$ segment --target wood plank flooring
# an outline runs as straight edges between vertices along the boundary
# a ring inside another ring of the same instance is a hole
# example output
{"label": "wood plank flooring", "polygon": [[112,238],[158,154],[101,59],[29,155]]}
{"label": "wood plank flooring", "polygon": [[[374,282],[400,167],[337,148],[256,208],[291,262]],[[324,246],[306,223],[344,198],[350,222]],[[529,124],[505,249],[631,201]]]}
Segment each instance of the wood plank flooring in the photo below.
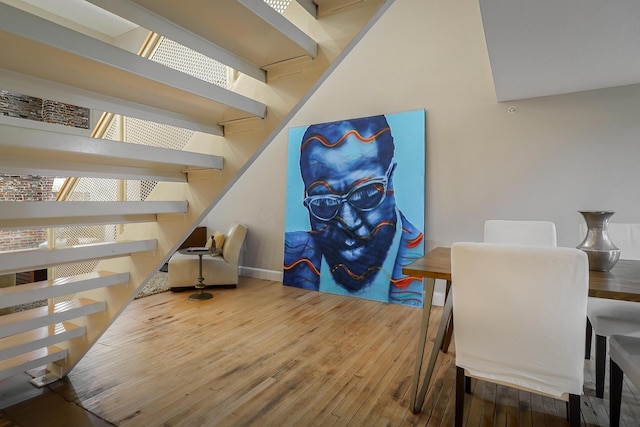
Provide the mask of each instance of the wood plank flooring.
{"label": "wood plank flooring", "polygon": [[[176,293],[167,292],[136,300],[131,304],[67,378],[51,385],[39,396],[0,411],[0,427],[65,426],[335,426],[452,426],[454,413],[455,349],[439,357],[434,378],[421,414],[413,414],[409,409],[409,396],[421,311],[417,309],[286,287],[277,282],[242,278],[237,289],[214,290],[214,298],[206,301],[187,301],[190,292]],[[564,402],[487,383],[472,381],[472,394],[465,397],[466,426],[567,426]],[[585,361],[585,394],[582,398],[583,426],[608,426],[608,391],[603,399],[596,399],[593,378],[593,360]],[[628,427],[640,425],[640,393],[629,383],[625,381],[622,424]],[[437,324],[442,309],[434,307],[432,326]]]}

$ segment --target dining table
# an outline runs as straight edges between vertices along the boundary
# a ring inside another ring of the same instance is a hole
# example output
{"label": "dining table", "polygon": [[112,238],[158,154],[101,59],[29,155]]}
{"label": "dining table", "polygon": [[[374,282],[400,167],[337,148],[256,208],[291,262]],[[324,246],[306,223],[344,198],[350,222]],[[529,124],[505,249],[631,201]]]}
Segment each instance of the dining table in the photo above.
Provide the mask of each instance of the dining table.
{"label": "dining table", "polygon": [[[413,413],[419,413],[422,408],[438,355],[442,352],[446,354],[453,331],[452,306],[453,306],[450,288],[453,284],[451,272],[451,251],[449,247],[436,247],[422,257],[403,267],[403,274],[423,279],[424,293],[421,324],[411,389],[411,395],[410,406]],[[589,270],[589,297],[595,297],[640,302],[640,260],[630,260],[620,259],[609,272]],[[419,391],[420,380],[427,337],[429,333],[429,322],[433,300],[435,284],[438,279],[446,281],[445,300],[441,317],[429,358]]]}

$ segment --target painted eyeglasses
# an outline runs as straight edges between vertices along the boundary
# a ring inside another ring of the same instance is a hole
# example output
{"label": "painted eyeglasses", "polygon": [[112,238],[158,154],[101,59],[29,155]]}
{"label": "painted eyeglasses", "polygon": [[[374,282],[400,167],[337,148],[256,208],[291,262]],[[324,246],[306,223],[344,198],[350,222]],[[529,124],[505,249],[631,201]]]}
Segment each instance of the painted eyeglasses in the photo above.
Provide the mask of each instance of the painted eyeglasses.
{"label": "painted eyeglasses", "polygon": [[344,195],[329,194],[306,196],[303,202],[312,215],[319,220],[324,221],[329,221],[336,217],[340,211],[344,203],[347,203],[355,209],[361,211],[371,211],[380,205],[385,199],[387,191],[388,182],[395,165],[392,161],[384,176],[369,179],[362,182],[352,188]]}

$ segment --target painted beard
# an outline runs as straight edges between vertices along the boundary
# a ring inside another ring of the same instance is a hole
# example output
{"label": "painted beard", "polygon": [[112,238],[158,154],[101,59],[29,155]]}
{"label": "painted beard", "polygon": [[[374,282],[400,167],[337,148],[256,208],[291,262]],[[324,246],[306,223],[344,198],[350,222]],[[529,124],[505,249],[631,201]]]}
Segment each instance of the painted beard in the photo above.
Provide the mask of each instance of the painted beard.
{"label": "painted beard", "polygon": [[315,238],[329,266],[335,282],[351,292],[362,290],[371,284],[378,274],[387,256],[395,234],[395,223],[390,223],[381,227],[369,238],[358,238],[349,234],[339,227],[331,226],[316,234]]}

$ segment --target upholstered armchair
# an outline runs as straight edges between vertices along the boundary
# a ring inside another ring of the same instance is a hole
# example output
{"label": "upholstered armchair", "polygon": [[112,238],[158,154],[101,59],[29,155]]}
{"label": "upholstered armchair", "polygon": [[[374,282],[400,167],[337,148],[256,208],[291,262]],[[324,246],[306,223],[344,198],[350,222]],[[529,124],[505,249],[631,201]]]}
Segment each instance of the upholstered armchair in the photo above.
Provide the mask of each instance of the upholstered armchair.
{"label": "upholstered armchair", "polygon": [[469,378],[475,378],[567,401],[570,426],[580,426],[580,397],[583,393],[583,354],[585,339],[583,332],[585,327],[588,290],[588,262],[586,254],[579,249],[537,246],[520,246],[478,243],[454,243],[451,252],[453,311],[455,321],[456,379],[456,399],[455,426],[462,426],[465,393],[470,391]]}
{"label": "upholstered armchair", "polygon": [[[238,281],[239,259],[248,229],[243,224],[234,224],[225,236],[221,254],[216,256],[204,255],[202,259],[202,270],[204,282],[207,286],[236,288]],[[197,282],[199,274],[199,258],[192,255],[177,253],[170,258],[168,265],[168,286],[173,291],[185,290],[193,288]]]}

